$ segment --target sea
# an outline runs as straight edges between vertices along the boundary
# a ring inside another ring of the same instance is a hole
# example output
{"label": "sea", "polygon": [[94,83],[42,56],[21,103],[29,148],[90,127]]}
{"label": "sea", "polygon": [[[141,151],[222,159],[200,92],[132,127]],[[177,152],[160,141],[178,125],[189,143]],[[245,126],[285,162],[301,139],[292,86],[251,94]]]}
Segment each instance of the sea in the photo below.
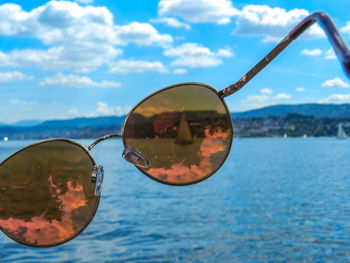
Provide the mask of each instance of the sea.
{"label": "sea", "polygon": [[[105,170],[105,177],[100,205],[97,214],[86,230],[75,239],[58,247],[41,249],[26,247],[16,243],[0,232],[0,262],[181,262],[350,262],[350,139],[341,140],[334,138],[234,138],[230,155],[219,171],[208,179],[195,185],[178,187],[163,185],[147,177],[122,158],[123,146],[121,140],[107,140],[95,147],[91,153],[97,163],[103,165]],[[1,141],[0,146],[0,161],[23,146],[33,143],[33,141]],[[92,140],[78,140],[82,145],[88,146]]]}

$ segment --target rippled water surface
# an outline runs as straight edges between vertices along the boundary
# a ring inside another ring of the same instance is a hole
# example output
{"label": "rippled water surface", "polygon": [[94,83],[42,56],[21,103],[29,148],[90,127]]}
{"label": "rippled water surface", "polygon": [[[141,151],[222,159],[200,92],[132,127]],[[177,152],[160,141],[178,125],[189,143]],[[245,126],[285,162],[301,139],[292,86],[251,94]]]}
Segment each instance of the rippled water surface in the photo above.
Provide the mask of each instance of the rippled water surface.
{"label": "rippled water surface", "polygon": [[[236,139],[228,159],[221,169],[209,179],[196,185],[184,187],[173,187],[159,184],[142,174],[131,164],[122,159],[122,141],[112,140],[101,143],[91,152],[97,162],[105,167],[105,178],[100,206],[95,218],[86,230],[79,236],[66,244],[55,248],[41,249],[28,248],[16,243],[0,232],[0,262],[200,262],[250,262],[273,261],[349,261],[350,253],[350,140],[339,140],[332,138],[289,139]],[[14,142],[0,142],[0,161],[20,147],[32,143],[28,141],[16,141]],[[91,141],[83,140],[82,144],[87,147]]]}

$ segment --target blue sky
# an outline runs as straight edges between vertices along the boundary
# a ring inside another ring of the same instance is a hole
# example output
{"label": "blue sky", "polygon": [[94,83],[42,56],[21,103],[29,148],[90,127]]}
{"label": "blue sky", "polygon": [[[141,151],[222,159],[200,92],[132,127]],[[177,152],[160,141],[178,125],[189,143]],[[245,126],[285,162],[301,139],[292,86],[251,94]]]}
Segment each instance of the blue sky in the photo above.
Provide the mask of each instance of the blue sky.
{"label": "blue sky", "polygon": [[[206,83],[219,90],[235,82],[273,48],[288,32],[295,25],[310,12],[321,10],[329,14],[341,32],[346,42],[350,44],[350,16],[345,12],[349,7],[349,0],[329,1],[318,0],[308,1],[260,1],[196,0],[120,1],[79,0],[73,1],[28,1],[0,2],[0,122],[12,123],[21,120],[36,120],[126,114],[137,102],[158,89],[181,82],[194,81]],[[350,83],[346,78],[341,67],[320,27],[314,26],[288,48],[253,80],[237,93],[225,99],[231,111],[242,111],[274,104],[321,103],[350,103]]]}

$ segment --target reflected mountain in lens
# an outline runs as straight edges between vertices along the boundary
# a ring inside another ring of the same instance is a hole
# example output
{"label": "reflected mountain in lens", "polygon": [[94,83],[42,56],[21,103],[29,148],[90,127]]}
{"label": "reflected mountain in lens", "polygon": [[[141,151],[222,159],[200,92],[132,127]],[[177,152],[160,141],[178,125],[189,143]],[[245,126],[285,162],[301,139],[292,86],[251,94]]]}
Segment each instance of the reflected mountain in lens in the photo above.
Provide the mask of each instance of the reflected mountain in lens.
{"label": "reflected mountain in lens", "polygon": [[56,244],[72,237],[83,229],[94,212],[97,202],[94,192],[94,185],[90,181],[94,165],[88,155],[77,145],[64,141],[50,141],[28,147],[14,155],[1,164],[0,169],[0,226],[5,233],[17,241],[31,245],[43,246]]}
{"label": "reflected mountain in lens", "polygon": [[200,86],[189,86],[187,87],[176,87],[161,92],[147,99],[136,108],[129,117],[124,127],[124,135],[126,146],[140,152],[150,161],[151,165],[149,169],[142,169],[147,174],[161,181],[178,184],[194,182],[206,177],[219,168],[226,157],[232,139],[231,122],[225,107],[219,97],[210,89]]}

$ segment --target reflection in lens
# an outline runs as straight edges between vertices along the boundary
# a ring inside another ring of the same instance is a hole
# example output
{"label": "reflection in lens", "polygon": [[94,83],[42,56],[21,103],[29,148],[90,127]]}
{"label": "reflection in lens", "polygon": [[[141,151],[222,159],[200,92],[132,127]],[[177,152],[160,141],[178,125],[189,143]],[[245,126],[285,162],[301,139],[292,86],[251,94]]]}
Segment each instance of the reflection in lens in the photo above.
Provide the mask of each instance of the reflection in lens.
{"label": "reflection in lens", "polygon": [[153,95],[142,102],[132,111],[124,126],[124,139],[125,147],[137,150],[150,161],[150,168],[138,168],[154,179],[165,183],[179,185],[197,182],[206,178],[216,171],[224,161],[230,149],[232,138],[232,122],[224,104],[214,90],[199,84],[186,84],[179,86],[174,86]]}
{"label": "reflection in lens", "polygon": [[31,246],[53,246],[66,242],[81,232],[91,220],[97,208],[99,198],[94,195],[94,185],[91,181],[91,175],[95,166],[93,161],[85,150],[79,145],[67,140],[51,140],[32,145],[11,156],[0,165],[0,228],[11,238],[18,242]]}

